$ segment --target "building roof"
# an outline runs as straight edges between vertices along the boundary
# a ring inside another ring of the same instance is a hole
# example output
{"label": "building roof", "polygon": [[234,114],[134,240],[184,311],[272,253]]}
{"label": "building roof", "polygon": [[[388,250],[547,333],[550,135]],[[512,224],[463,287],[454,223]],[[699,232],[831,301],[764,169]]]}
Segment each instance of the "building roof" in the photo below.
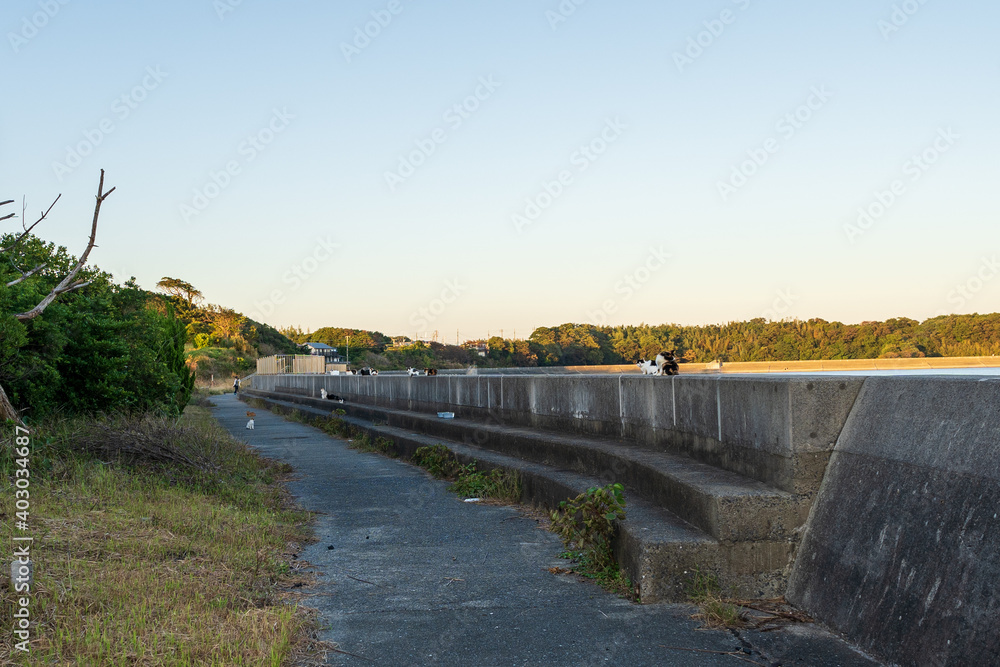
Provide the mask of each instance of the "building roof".
{"label": "building roof", "polygon": [[313,349],[321,350],[325,350],[327,349],[331,350],[336,349],[326,344],[320,343],[307,342],[308,343],[303,344]]}

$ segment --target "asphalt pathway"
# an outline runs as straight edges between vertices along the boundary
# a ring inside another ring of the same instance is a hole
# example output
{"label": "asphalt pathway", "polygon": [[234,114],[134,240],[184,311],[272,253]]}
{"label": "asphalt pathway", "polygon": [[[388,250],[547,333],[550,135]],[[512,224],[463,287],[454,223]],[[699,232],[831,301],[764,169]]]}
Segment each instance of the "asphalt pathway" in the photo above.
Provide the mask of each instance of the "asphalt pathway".
{"label": "asphalt pathway", "polygon": [[873,665],[831,634],[809,625],[769,633],[702,630],[690,617],[695,608],[684,605],[636,605],[571,575],[553,575],[548,568],[565,567],[560,540],[516,508],[466,503],[420,469],[400,461],[349,449],[343,440],[258,409],[254,431],[245,429],[247,406],[231,394],[213,398],[215,416],[224,427],[268,457],[288,462],[297,472],[289,487],[304,508],[318,513],[315,526],[318,541],[299,554],[322,573],[307,603],[320,609],[324,627],[322,638],[359,657],[330,653],[329,664],[426,665],[704,665],[732,667],[743,665]]}

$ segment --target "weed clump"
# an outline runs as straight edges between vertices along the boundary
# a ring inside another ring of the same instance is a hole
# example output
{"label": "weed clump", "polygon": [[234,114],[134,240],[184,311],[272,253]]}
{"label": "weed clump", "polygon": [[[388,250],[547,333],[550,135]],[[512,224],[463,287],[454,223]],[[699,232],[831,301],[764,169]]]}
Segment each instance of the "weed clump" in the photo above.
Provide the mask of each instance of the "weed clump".
{"label": "weed clump", "polygon": [[593,487],[573,499],[561,502],[558,509],[551,513],[552,524],[551,529],[560,536],[567,551],[561,555],[576,562],[575,572],[594,580],[606,589],[626,597],[635,598],[634,588],[615,560],[611,545],[615,529],[613,521],[625,519],[625,502],[623,484],[614,483],[603,487]]}
{"label": "weed clump", "polygon": [[448,490],[466,497],[487,498],[504,502],[515,503],[520,500],[522,487],[520,475],[516,472],[497,468],[487,471],[478,471],[476,461],[463,465],[459,462],[452,451],[442,444],[429,447],[421,447],[416,450],[410,459],[417,465],[424,468],[437,478],[453,481]]}
{"label": "weed clump", "polygon": [[619,482],[603,487],[593,487],[573,499],[561,502],[558,509],[552,512],[552,530],[558,534],[569,551],[587,559],[593,567],[602,569],[615,562],[610,544],[614,533],[614,520],[623,520],[625,516],[625,501],[623,487]]}
{"label": "weed clump", "polygon": [[417,465],[425,469],[437,478],[444,479],[456,479],[462,467],[450,449],[440,444],[428,447],[420,447],[413,453],[411,460]]}
{"label": "weed clump", "polygon": [[361,452],[369,452],[381,454],[393,458],[399,457],[395,446],[394,442],[385,438],[379,437],[372,440],[369,434],[356,431],[353,440],[348,446],[351,448]]}
{"label": "weed clump", "polygon": [[475,462],[462,466],[454,483],[449,487],[450,491],[466,497],[488,498],[513,503],[520,502],[522,491],[520,475],[515,472],[498,468],[487,471],[477,471]]}

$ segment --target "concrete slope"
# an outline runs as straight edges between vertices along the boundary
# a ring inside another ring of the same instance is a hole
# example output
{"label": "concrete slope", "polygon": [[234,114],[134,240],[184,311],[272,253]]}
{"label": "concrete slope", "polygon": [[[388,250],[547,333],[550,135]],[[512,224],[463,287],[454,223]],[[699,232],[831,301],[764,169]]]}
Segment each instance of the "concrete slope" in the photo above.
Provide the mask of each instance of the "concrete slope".
{"label": "concrete slope", "polygon": [[790,581],[787,597],[885,659],[905,665],[1000,665],[1000,381],[947,378],[868,378],[836,446]]}

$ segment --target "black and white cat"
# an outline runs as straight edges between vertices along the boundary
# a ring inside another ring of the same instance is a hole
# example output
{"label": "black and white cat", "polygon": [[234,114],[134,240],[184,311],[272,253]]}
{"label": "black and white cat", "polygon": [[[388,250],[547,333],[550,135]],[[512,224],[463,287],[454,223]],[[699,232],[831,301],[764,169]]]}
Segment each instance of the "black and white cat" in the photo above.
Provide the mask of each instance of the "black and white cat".
{"label": "black and white cat", "polygon": [[322,399],[326,400],[330,400],[341,403],[344,403],[344,399],[336,395],[328,393],[325,388],[321,388],[320,393]]}
{"label": "black and white cat", "polygon": [[679,367],[675,354],[676,350],[672,350],[667,352],[659,353],[656,358],[656,365],[659,371],[659,374],[671,376],[679,374]]}

